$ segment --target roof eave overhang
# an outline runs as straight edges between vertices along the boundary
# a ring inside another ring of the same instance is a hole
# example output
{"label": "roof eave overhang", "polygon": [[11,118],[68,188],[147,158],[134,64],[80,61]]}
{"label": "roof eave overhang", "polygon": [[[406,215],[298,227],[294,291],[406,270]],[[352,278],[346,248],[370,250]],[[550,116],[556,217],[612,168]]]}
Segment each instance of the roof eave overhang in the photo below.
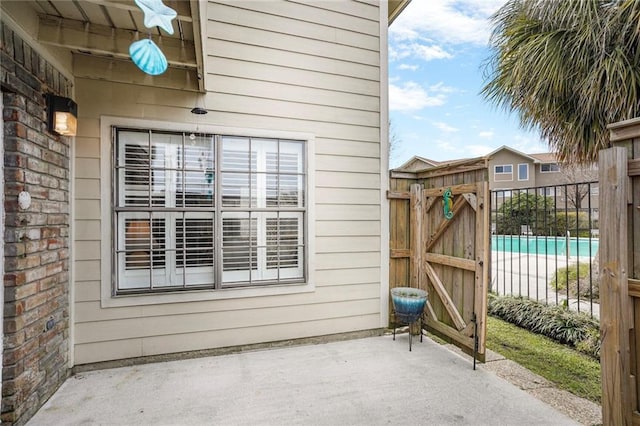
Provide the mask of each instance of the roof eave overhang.
{"label": "roof eave overhang", "polygon": [[388,25],[391,25],[393,22],[401,13],[410,2],[412,0],[388,0]]}

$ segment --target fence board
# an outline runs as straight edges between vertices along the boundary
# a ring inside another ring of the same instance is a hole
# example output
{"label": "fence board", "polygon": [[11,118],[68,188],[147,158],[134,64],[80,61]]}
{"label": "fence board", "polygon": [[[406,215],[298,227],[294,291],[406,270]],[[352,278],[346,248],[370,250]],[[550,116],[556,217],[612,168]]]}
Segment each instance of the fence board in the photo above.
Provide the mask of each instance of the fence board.
{"label": "fence board", "polygon": [[410,253],[411,271],[410,286],[416,288],[423,288],[421,272],[421,267],[423,262],[422,253],[422,241],[423,233],[421,232],[424,213],[423,208],[422,186],[418,184],[412,184],[410,190],[410,226],[415,231],[411,233]]}
{"label": "fence board", "polygon": [[[630,183],[631,187],[632,197],[629,216],[631,224],[632,256],[630,260],[630,266],[631,270],[630,277],[640,279],[640,173],[633,176]],[[640,164],[640,138],[636,137],[632,142],[631,151],[631,155],[636,164]]]}
{"label": "fence board", "polygon": [[600,273],[600,295],[601,301],[600,324],[602,345],[601,354],[603,424],[608,425],[631,424],[631,393],[629,388],[631,368],[630,363],[630,343],[629,339],[630,321],[629,314],[630,310],[628,294],[627,267],[629,251],[627,228],[628,219],[627,214],[627,149],[618,147],[601,151],[599,162],[601,210]]}
{"label": "fence board", "polygon": [[[489,185],[487,181],[478,183],[477,198],[476,230],[483,232],[476,234],[475,260],[476,268],[474,276],[475,292],[484,296],[480,298],[476,298],[474,308],[475,312],[487,312],[488,308],[488,288],[490,280],[490,265],[491,261],[490,254],[490,215],[481,214],[482,209],[490,210],[490,198]],[[486,316],[479,315],[476,317],[477,325],[477,330],[479,338],[478,343],[479,350],[483,351],[486,344]],[[482,263],[488,260],[487,264]]]}

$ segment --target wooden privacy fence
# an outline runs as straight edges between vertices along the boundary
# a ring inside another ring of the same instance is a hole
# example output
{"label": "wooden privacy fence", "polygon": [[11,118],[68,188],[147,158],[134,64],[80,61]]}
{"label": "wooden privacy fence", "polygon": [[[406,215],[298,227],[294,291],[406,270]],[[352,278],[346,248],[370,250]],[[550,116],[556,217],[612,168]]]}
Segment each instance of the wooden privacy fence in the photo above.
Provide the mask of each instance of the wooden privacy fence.
{"label": "wooden privacy fence", "polygon": [[405,171],[398,169],[391,171],[388,197],[390,201],[390,287],[411,287],[427,290],[428,300],[423,319],[427,329],[451,341],[469,353],[476,351],[479,359],[484,360],[485,350],[487,299],[490,265],[489,236],[490,232],[489,213],[488,160],[483,158],[455,162],[419,171]]}
{"label": "wooden privacy fence", "polygon": [[600,210],[600,295],[601,310],[600,317],[601,330],[602,404],[604,425],[619,425],[640,424],[640,381],[638,377],[640,366],[640,118],[610,125],[612,148],[601,151],[599,156]]}

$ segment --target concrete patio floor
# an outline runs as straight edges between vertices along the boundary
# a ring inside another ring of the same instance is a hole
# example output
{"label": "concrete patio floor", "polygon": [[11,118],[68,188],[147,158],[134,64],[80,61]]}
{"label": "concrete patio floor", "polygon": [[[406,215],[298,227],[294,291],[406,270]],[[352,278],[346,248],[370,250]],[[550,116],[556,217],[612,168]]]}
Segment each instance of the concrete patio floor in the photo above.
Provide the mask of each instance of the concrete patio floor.
{"label": "concrete patio floor", "polygon": [[414,338],[413,352],[408,351],[408,334],[400,334],[394,342],[390,335],[337,342],[272,349],[79,373],[68,380],[27,424],[32,425],[116,424],[121,425],[184,425],[205,424],[228,425],[283,425],[288,424],[343,425],[416,424],[427,425],[463,424],[476,425],[572,425],[578,423],[480,365],[475,372],[469,360],[426,337],[422,343]]}

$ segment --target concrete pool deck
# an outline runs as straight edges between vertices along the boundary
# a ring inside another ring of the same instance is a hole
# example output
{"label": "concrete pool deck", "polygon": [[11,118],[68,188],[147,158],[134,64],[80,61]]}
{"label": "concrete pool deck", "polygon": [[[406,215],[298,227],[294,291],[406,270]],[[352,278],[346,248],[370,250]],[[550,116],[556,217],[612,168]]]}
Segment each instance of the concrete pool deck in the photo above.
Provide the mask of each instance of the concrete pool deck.
{"label": "concrete pool deck", "polygon": [[[588,263],[590,258],[581,258],[560,256],[511,253],[500,251],[492,251],[492,269],[491,273],[492,279],[490,290],[496,292],[500,295],[508,295],[521,296],[552,304],[560,304],[567,300],[566,293],[560,292],[556,293],[548,284],[552,279],[558,268],[564,268],[567,264]],[[584,299],[578,300],[570,297],[568,303],[570,309],[588,314],[592,312],[595,318],[599,318],[599,303]],[[583,285],[590,285],[586,281]]]}
{"label": "concrete pool deck", "polygon": [[[81,373],[70,378],[30,421],[29,425],[128,424],[145,425],[173,424],[268,425],[301,424],[328,425],[430,424],[505,424],[574,425],[579,423],[533,395],[544,387],[541,383],[530,386],[515,385],[499,377],[483,364],[474,372],[470,360],[427,338],[414,342],[413,351],[408,351],[408,335],[400,334],[395,342],[390,335],[329,343],[264,350],[211,357],[142,365]],[[549,401],[559,400],[553,394]]]}

